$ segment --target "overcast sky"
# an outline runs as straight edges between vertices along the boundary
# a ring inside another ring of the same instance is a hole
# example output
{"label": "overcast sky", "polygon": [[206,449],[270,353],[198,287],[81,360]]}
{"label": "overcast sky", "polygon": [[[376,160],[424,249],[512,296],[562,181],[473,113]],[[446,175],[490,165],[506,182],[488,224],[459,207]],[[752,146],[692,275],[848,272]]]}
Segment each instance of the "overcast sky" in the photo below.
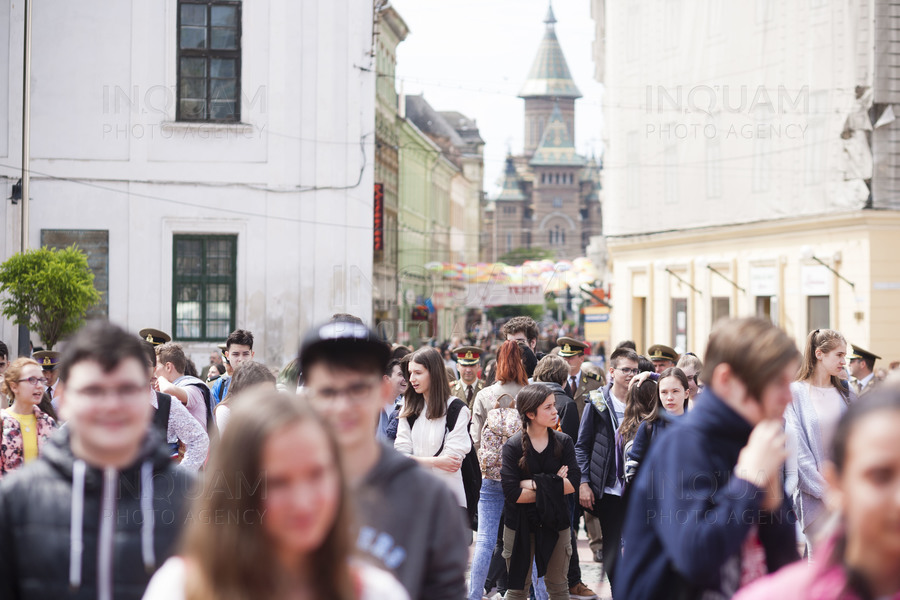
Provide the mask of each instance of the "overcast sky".
{"label": "overcast sky", "polygon": [[[476,120],[485,143],[485,188],[491,198],[500,191],[498,185],[508,147],[515,155],[522,152],[524,103],[517,95],[527,76],[545,30],[544,20],[548,4],[545,0],[390,0],[410,29],[409,37],[397,47],[397,91],[406,94],[424,93],[426,100],[437,110],[454,110]],[[602,152],[602,85],[595,80],[592,47],[595,29],[588,0],[554,0],[553,7],[557,20],[556,31],[572,75],[583,96],[576,103],[575,141],[579,152],[588,156],[593,151],[599,157]]]}

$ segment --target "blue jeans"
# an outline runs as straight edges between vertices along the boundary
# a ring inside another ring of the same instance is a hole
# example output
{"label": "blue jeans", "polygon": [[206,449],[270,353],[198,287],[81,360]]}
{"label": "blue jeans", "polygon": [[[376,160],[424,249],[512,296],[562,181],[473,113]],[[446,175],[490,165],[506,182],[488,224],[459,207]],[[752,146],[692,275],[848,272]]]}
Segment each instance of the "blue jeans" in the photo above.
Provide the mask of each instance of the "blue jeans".
{"label": "blue jeans", "polygon": [[476,545],[471,568],[468,600],[481,600],[484,594],[484,586],[493,551],[497,541],[497,536],[504,504],[504,496],[500,481],[484,478],[482,482],[481,493],[478,505],[478,527]]}

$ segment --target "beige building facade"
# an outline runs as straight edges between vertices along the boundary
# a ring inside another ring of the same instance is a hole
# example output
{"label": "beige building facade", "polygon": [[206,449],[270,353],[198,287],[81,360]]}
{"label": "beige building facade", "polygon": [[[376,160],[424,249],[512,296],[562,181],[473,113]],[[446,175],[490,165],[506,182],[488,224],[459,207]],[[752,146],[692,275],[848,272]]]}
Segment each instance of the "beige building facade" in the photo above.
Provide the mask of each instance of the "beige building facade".
{"label": "beige building facade", "polygon": [[891,360],[900,358],[900,319],[893,313],[900,302],[900,262],[892,258],[899,252],[900,188],[897,184],[900,88],[890,74],[900,66],[900,57],[887,51],[900,37],[889,17],[889,2],[793,3],[670,0],[662,10],[649,1],[618,3],[592,1],[598,41],[594,49],[598,78],[605,83],[606,151],[604,158],[604,232],[611,262],[612,342],[633,338],[642,352],[657,342],[702,355],[712,325],[718,318],[759,315],[772,319],[801,344],[811,329],[830,327],[842,331],[848,340]]}

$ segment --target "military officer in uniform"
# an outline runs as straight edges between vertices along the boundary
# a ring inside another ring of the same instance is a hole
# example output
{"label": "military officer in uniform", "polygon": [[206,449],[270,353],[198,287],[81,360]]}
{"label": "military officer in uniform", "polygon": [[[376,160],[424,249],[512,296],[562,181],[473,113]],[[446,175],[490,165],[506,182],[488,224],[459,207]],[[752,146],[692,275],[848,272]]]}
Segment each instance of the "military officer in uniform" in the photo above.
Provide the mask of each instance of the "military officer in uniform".
{"label": "military officer in uniform", "polygon": [[60,353],[53,351],[46,351],[43,350],[34,352],[33,357],[41,366],[43,375],[47,380],[47,384],[41,401],[38,408],[58,421],[60,421],[56,412],[57,406],[57,401],[56,392],[59,381],[59,374],[58,369]]}
{"label": "military officer in uniform", "polygon": [[565,389],[570,396],[575,400],[578,411],[579,422],[584,410],[585,402],[589,401],[589,392],[599,390],[605,383],[602,375],[591,373],[582,368],[585,358],[584,354],[589,345],[570,337],[561,337],[556,341],[559,348],[559,355],[569,364],[569,375]]}
{"label": "military officer in uniform", "polygon": [[48,381],[46,391],[50,398],[55,410],[57,404],[56,391],[59,381],[57,368],[59,364],[60,353],[53,351],[42,351],[34,352],[33,357],[41,366],[44,376]]}
{"label": "military officer in uniform", "polygon": [[849,361],[849,368],[852,379],[851,381],[858,396],[860,397],[869,392],[877,386],[878,382],[874,375],[874,367],[875,361],[882,358],[858,346],[852,344],[851,351],[846,354]]}
{"label": "military officer in uniform", "polygon": [[140,337],[155,347],[172,341],[171,336],[164,332],[157,329],[149,328],[143,328],[139,333]]}
{"label": "military officer in uniform", "polygon": [[460,378],[451,385],[451,395],[465,400],[471,412],[475,396],[484,388],[484,381],[478,378],[478,369],[480,362],[481,349],[474,346],[461,346],[450,351],[456,359]]}
{"label": "military officer in uniform", "polygon": [[662,344],[657,344],[650,347],[648,351],[650,360],[653,362],[656,373],[662,373],[665,369],[676,366],[679,356],[673,348]]}

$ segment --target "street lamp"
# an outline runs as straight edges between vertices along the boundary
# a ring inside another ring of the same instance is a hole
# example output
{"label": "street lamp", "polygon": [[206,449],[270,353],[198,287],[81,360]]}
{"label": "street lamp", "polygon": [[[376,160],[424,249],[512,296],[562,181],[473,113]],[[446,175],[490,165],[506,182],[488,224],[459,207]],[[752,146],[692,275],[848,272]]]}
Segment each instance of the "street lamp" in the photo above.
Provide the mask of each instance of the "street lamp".
{"label": "street lamp", "polygon": [[655,269],[658,271],[665,272],[667,273],[681,283],[685,285],[693,291],[702,296],[702,291],[698,289],[693,285],[681,277],[667,266],[665,264],[663,261],[656,261],[654,264]]}
{"label": "street lamp", "polygon": [[731,284],[735,288],[745,293],[747,290],[739,285],[733,280],[712,266],[704,255],[696,259],[697,266],[701,268],[705,268]]}
{"label": "street lamp", "polygon": [[[850,285],[855,290],[855,284],[843,276],[836,270],[816,256],[811,246],[805,244],[800,251],[800,258],[804,261],[814,261],[825,267],[837,277]],[[839,251],[834,254],[832,259],[835,264],[840,263],[842,257]]]}

